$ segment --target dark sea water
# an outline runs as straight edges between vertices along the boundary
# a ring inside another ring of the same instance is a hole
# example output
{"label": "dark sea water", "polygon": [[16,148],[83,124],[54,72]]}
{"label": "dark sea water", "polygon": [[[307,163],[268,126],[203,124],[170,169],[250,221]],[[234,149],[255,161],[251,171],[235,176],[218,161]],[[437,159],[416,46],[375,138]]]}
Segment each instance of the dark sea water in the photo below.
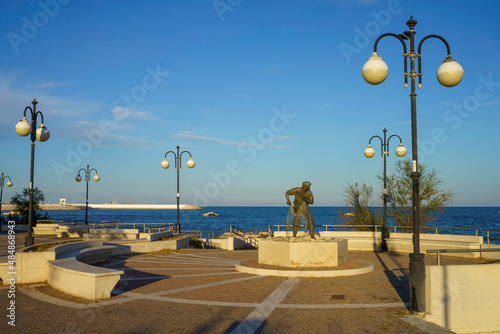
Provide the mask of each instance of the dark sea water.
{"label": "dark sea water", "polygon": [[[267,230],[269,225],[275,231],[274,225],[285,225],[288,207],[231,207],[206,207],[199,210],[180,210],[180,218],[181,230],[186,231],[198,230],[203,231],[222,231],[229,230],[229,226],[233,225],[244,230],[258,229]],[[440,228],[439,233],[462,234],[475,234],[475,231],[459,230],[440,230],[444,227],[500,230],[500,207],[450,207],[445,209],[443,214],[432,224]],[[176,210],[149,210],[127,209],[96,209],[89,211],[89,221],[118,221],[122,223],[176,223]],[[317,207],[311,206],[311,212],[315,221],[315,225],[336,225],[340,223],[339,207]],[[51,219],[62,220],[85,220],[85,210],[79,211],[47,211]],[[202,217],[201,214],[210,211],[221,215],[217,217]],[[490,232],[490,236],[500,238],[500,231],[496,232]],[[491,240],[491,243],[500,244],[500,240]],[[479,235],[486,236],[486,232],[479,231]],[[316,230],[323,230],[319,226]]]}

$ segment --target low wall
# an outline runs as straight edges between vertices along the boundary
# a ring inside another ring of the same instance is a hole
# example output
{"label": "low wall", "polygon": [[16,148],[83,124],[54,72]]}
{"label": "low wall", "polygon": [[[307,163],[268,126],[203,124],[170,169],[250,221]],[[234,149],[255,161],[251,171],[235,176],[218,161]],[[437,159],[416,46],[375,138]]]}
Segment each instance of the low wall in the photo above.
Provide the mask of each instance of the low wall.
{"label": "low wall", "polygon": [[111,242],[107,242],[106,244],[117,246],[113,252],[112,256],[120,255],[124,255],[132,253],[142,253],[157,252],[166,249],[172,250],[176,250],[185,248],[189,248],[189,237],[184,237],[184,238],[173,240],[167,240],[150,242],[142,240],[129,241]]}
{"label": "low wall", "polygon": [[101,228],[99,229],[90,229],[88,233],[84,234],[84,239],[101,239],[105,241],[116,240],[135,240],[139,238],[139,229],[119,229]]}
{"label": "low wall", "polygon": [[164,237],[172,237],[173,235],[173,231],[164,231],[166,232],[152,233],[139,233],[139,239],[145,239],[149,241],[155,241],[160,239]]}
{"label": "low wall", "polygon": [[[98,246],[102,245],[102,240],[94,240],[96,241],[70,243],[53,247],[47,251],[39,252],[30,252],[29,250],[37,246],[32,246],[21,249],[17,251],[15,256],[16,260],[15,269],[16,273],[16,284],[24,284],[37,283],[46,281],[48,276],[47,261],[52,261],[64,257],[64,253],[72,252],[72,251],[89,247]],[[6,273],[10,271],[4,272],[6,270],[2,269],[0,273],[4,285],[8,285]]]}
{"label": "low wall", "polygon": [[37,226],[33,227],[33,231],[35,235],[55,235],[57,230],[60,225],[58,224],[51,224],[53,223],[44,224],[38,223]]}
{"label": "low wall", "polygon": [[211,239],[203,238],[201,239],[204,244],[204,246],[208,247],[213,248],[223,249],[232,251],[233,250],[240,249],[244,249],[246,246],[246,241],[243,239],[235,237],[230,237],[226,238],[216,239]]}
{"label": "low wall", "polygon": [[[500,252],[483,252],[485,253],[481,253],[481,258],[491,260],[500,260]],[[500,245],[494,244],[482,244],[480,248],[482,249],[499,248],[500,248]]]}
{"label": "low wall", "polygon": [[[428,234],[420,233],[420,252],[425,254],[428,249],[476,249],[480,248],[483,243],[483,236],[462,235],[440,234]],[[413,253],[413,233],[399,233],[391,232],[390,237],[386,240],[389,251],[405,253]],[[442,254],[443,256],[447,256],[471,258],[478,258],[482,255],[478,252],[470,252],[468,253],[450,253]]]}
{"label": "low wall", "polygon": [[496,333],[500,332],[500,264],[475,264],[467,265],[426,266],[425,290],[426,294],[426,319],[458,333],[478,333],[485,332]]}
{"label": "low wall", "polygon": [[84,225],[60,225],[58,229],[56,229],[56,234],[58,238],[63,237],[83,237],[83,236],[86,231],[86,226]]}

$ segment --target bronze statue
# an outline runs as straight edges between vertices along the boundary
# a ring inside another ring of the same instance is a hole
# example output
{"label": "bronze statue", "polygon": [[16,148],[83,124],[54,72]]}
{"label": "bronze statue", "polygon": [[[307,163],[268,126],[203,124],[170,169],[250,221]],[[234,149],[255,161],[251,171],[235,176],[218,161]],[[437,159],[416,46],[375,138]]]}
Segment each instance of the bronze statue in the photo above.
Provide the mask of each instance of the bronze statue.
{"label": "bronze statue", "polygon": [[293,237],[296,237],[297,232],[300,228],[301,215],[304,215],[306,222],[306,226],[309,231],[311,238],[314,238],[314,221],[310,211],[309,204],[313,204],[314,200],[312,192],[310,190],[311,183],[307,181],[302,182],[302,187],[298,187],[287,190],[285,196],[286,196],[287,204],[291,206],[289,195],[294,196],[293,209]]}

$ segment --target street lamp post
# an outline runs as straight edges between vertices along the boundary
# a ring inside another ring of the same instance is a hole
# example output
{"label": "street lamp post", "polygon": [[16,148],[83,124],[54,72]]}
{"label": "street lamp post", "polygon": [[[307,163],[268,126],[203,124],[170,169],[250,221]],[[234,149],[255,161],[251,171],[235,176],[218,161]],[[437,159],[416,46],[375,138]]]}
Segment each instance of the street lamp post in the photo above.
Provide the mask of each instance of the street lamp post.
{"label": "street lamp post", "polygon": [[[10,177],[6,175],[4,177],[4,173],[2,171],[0,179],[0,215],[1,213],[2,200],[3,194],[3,190],[5,179],[7,179],[8,177],[9,181],[7,182],[7,186],[10,187],[13,185],[13,184]],[[0,216],[0,221],[2,221],[2,219]]]}
{"label": "street lamp post", "polygon": [[[417,23],[412,16],[406,23],[410,30],[401,34],[387,33],[380,35],[375,42],[372,57],[364,64],[362,72],[363,78],[369,83],[375,85],[382,83],[388,75],[388,67],[382,59],[377,53],[377,47],[378,43],[383,37],[390,36],[397,38],[403,46],[404,52],[404,68],[405,88],[408,88],[407,79],[409,75],[411,83],[411,122],[412,144],[412,171],[410,175],[412,179],[412,199],[413,221],[413,252],[409,256],[410,311],[413,313],[421,313],[425,312],[425,271],[424,254],[420,253],[419,208],[419,180],[420,174],[418,170],[417,126],[416,109],[416,102],[415,79],[419,78],[419,88],[422,87],[422,77],[421,68],[422,60],[421,47],[424,41],[430,38],[436,38],[440,40],[445,44],[447,51],[447,55],[437,72],[437,78],[440,84],[446,87],[452,87],[460,83],[463,77],[463,68],[451,57],[449,45],[445,39],[438,35],[428,35],[421,40],[418,46],[418,52],[415,52],[414,28]],[[410,72],[407,71],[407,61],[410,57]],[[418,73],[415,69],[415,62],[418,58]],[[407,48],[405,40],[409,40],[409,52],[407,52]]]}
{"label": "street lamp post", "polygon": [[371,158],[375,155],[375,151],[371,145],[371,140],[374,138],[379,138],[381,142],[381,154],[384,161],[383,179],[384,183],[383,198],[383,213],[382,236],[382,250],[387,252],[387,248],[386,239],[389,237],[387,223],[387,199],[386,176],[386,172],[387,158],[389,155],[389,142],[392,137],[396,137],[399,138],[400,142],[395,152],[397,156],[401,157],[405,156],[407,151],[405,147],[403,146],[401,138],[397,135],[393,134],[387,138],[386,135],[387,131],[385,127],[383,131],[384,132],[383,139],[377,135],[373,136],[370,138],[368,147],[365,149],[364,154],[367,158]]}
{"label": "street lamp post", "polygon": [[78,171],[78,175],[74,179],[78,182],[82,181],[82,176],[81,178],[80,173],[82,170],[85,174],[86,190],[86,206],[85,225],[86,233],[88,233],[88,193],[90,177],[90,172],[95,170],[95,174],[93,178],[95,182],[98,182],[100,179],[98,172],[95,168],[89,169],[89,165],[88,164],[86,169],[82,168]]}
{"label": "street lamp post", "polygon": [[[36,106],[38,102],[35,99],[31,102],[33,107],[28,106],[25,108],[22,120],[17,123],[15,127],[16,133],[22,136],[26,136],[30,135],[31,143],[31,156],[30,179],[29,198],[28,233],[25,239],[25,247],[29,246],[34,244],[33,229],[33,217],[34,213],[33,206],[34,178],[34,167],[35,145],[35,140],[42,142],[47,141],[50,136],[49,130],[45,127],[43,115],[41,111],[36,111]],[[38,114],[41,118],[41,126],[37,129],[36,127]],[[28,110],[31,114],[31,124],[27,121],[26,114]]]}
{"label": "street lamp post", "polygon": [[180,199],[179,186],[179,172],[181,168],[181,160],[182,154],[187,153],[188,153],[190,158],[189,159],[187,163],[187,167],[192,169],[195,165],[195,163],[191,156],[191,153],[188,151],[184,151],[180,153],[179,152],[180,147],[178,145],[177,148],[177,154],[173,151],[168,151],[165,155],[164,159],[161,164],[162,168],[167,169],[170,165],[170,164],[166,158],[168,154],[168,153],[172,153],[174,155],[175,161],[175,167],[177,171],[177,214],[176,233],[180,233],[179,212],[179,203]]}

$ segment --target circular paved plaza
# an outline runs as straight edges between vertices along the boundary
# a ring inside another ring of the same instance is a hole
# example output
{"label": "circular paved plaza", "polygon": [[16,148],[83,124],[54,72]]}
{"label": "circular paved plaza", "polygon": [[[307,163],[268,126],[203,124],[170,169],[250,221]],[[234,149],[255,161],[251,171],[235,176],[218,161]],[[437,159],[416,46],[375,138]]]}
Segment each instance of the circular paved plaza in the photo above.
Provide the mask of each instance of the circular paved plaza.
{"label": "circular paved plaza", "polygon": [[[408,254],[349,252],[349,258],[373,263],[374,271],[362,275],[326,278],[298,278],[257,276],[238,272],[234,268],[238,262],[257,258],[257,250],[234,251],[185,249],[180,251],[113,257],[101,266],[125,271],[108,301],[91,302],[71,297],[54,290],[45,284],[18,286],[16,296],[16,327],[7,326],[7,319],[1,324],[2,332],[35,333],[276,333],[444,333],[449,332],[408,314]],[[7,297],[8,288],[0,288],[0,305],[6,305],[9,301]],[[449,263],[470,263],[471,260],[445,258]],[[434,264],[435,258],[427,257],[428,262]]]}

